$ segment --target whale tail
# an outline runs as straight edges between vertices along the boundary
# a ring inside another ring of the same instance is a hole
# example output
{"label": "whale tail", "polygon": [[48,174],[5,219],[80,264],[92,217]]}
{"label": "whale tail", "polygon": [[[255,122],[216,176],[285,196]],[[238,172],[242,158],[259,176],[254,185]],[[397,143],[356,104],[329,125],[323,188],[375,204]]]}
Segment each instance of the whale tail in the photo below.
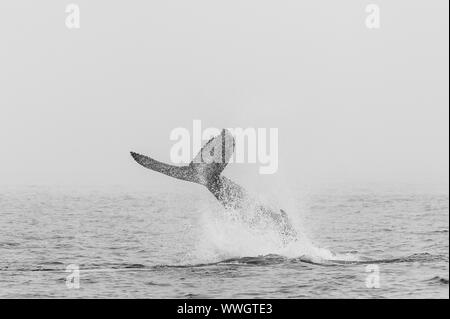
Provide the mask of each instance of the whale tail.
{"label": "whale tail", "polygon": [[178,179],[192,182],[204,185],[208,185],[209,183],[220,175],[227,165],[234,151],[235,141],[229,130],[223,129],[220,135],[212,138],[206,143],[188,166],[176,166],[160,162],[146,156],[131,151],[131,155],[137,163],[147,168],[164,174]]}

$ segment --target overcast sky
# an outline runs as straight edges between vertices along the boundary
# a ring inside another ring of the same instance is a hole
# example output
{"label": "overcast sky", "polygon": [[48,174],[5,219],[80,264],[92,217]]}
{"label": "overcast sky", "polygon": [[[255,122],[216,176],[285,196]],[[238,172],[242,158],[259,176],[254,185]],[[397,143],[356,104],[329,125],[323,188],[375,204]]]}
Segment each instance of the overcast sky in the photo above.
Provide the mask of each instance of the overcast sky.
{"label": "overcast sky", "polygon": [[[192,128],[193,119],[200,119],[205,127],[275,127],[279,129],[279,174],[306,183],[321,181],[403,183],[448,183],[449,152],[448,37],[448,0],[344,1],[179,0],[157,1],[72,1],[81,7],[81,29],[66,29],[65,1],[4,0],[0,4],[0,184],[12,185],[45,184],[144,184],[160,183],[167,178],[144,170],[129,157],[130,150],[148,154],[162,161],[169,161],[170,150],[174,142],[169,140],[170,132],[177,127]],[[380,5],[381,29],[368,29],[365,24],[367,4],[372,2]],[[259,166],[254,165],[248,170],[257,175]],[[239,172],[239,168],[229,168],[231,174]]]}

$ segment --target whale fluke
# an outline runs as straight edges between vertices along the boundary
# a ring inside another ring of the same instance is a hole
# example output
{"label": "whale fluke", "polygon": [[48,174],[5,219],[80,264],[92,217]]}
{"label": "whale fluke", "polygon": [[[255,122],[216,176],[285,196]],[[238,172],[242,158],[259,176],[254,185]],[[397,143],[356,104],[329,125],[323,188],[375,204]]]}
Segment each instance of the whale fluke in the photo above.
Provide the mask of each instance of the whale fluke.
{"label": "whale fluke", "polygon": [[230,132],[224,129],[220,135],[212,138],[204,145],[200,151],[188,166],[177,166],[163,163],[146,156],[134,152],[130,152],[135,161],[141,165],[147,168],[184,181],[188,181],[204,185],[209,185],[213,180],[217,179],[226,166],[233,153],[235,144],[234,139]]}
{"label": "whale fluke", "polygon": [[130,152],[135,161],[141,165],[147,168],[181,180],[193,182],[198,183],[197,175],[194,171],[191,166],[175,166],[160,162],[151,158],[150,157],[133,152]]}

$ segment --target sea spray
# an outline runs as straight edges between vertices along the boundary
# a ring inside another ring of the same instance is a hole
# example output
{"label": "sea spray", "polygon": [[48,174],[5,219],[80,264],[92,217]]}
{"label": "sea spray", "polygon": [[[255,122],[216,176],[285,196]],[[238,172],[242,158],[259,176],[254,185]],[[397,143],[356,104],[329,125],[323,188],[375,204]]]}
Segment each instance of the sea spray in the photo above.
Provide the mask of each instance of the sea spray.
{"label": "sea spray", "polygon": [[[335,257],[329,250],[315,246],[307,237],[303,232],[300,224],[297,219],[293,226],[296,230],[296,237],[286,239],[286,235],[280,232],[280,228],[276,226],[276,221],[265,218],[259,218],[255,223],[255,216],[259,213],[252,207],[247,211],[237,210],[226,210],[220,207],[213,210],[209,207],[204,206],[201,210],[201,216],[199,222],[199,239],[195,254],[199,262],[215,262],[231,258],[235,258],[257,256],[262,256],[274,254],[292,258],[302,257],[316,262],[320,262],[325,259],[332,259]],[[291,217],[292,213],[288,215]]]}

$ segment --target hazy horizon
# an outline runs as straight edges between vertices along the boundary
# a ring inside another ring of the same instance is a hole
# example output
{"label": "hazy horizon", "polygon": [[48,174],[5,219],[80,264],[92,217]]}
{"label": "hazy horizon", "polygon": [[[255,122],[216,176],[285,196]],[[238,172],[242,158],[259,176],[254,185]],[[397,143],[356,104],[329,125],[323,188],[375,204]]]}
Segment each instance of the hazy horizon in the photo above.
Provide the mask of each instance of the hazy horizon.
{"label": "hazy horizon", "polygon": [[[137,151],[168,163],[173,142],[168,138],[173,128],[182,127],[192,130],[192,120],[201,119],[204,128],[254,127],[279,128],[279,176],[258,176],[258,165],[231,164],[224,174],[243,179],[253,176],[263,179],[280,178],[305,185],[319,183],[382,183],[448,186],[449,170],[448,23],[448,1],[301,1],[280,1],[275,7],[271,1],[183,1],[124,3],[73,1],[80,6],[81,29],[70,30],[65,27],[65,3],[27,1],[3,1],[0,5],[0,33],[3,39],[0,52],[0,143],[1,147],[0,185],[138,185],[153,187],[172,187],[179,182],[138,167],[128,152]],[[365,6],[370,3],[380,4],[381,29],[371,30],[365,26]]]}

